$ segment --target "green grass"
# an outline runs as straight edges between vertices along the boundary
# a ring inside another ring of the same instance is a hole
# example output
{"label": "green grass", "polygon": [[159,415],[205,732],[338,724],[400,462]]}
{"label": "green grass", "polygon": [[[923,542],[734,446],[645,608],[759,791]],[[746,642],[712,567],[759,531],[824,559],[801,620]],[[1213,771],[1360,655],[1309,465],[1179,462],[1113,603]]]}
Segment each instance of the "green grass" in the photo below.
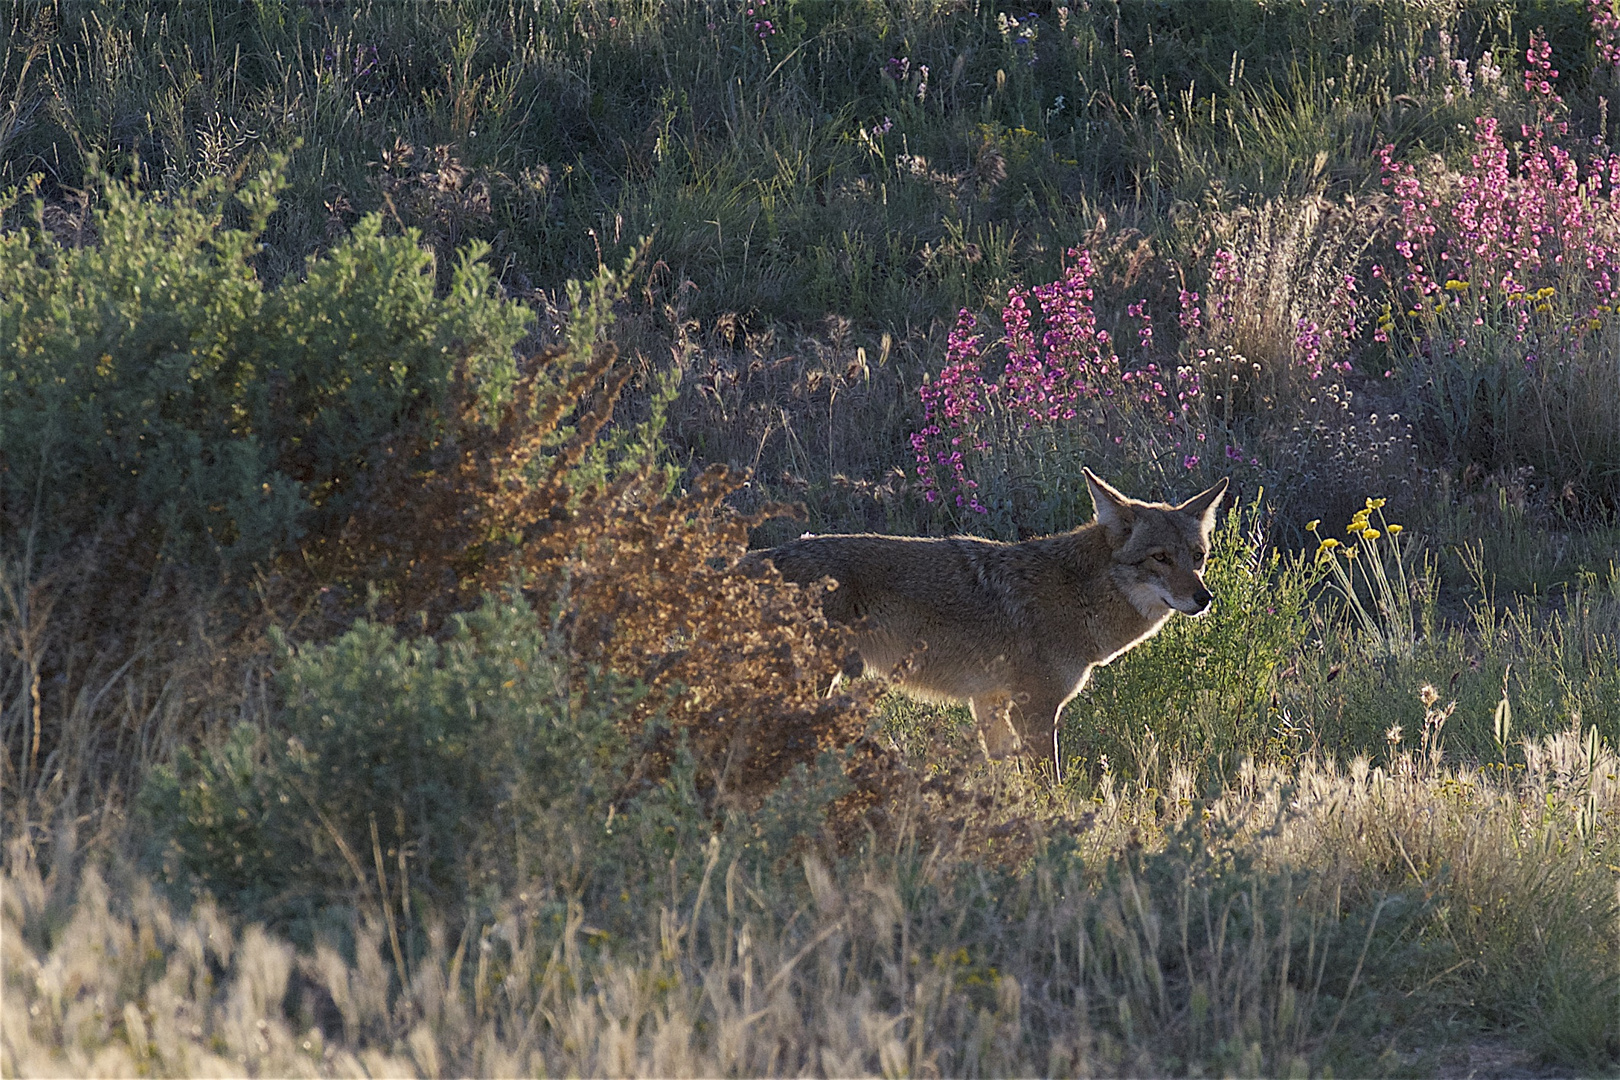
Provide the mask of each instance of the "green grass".
{"label": "green grass", "polygon": [[[340,12],[306,6],[209,4],[158,12],[94,3],[63,10],[14,4],[3,79],[16,102],[1,132],[0,182],[13,183],[38,170],[61,197],[83,186],[91,156],[165,188],[255,167],[269,149],[292,149],[291,191],[266,258],[273,276],[292,271],[360,213],[383,206],[379,166],[397,139],[424,148],[446,144],[489,195],[451,228],[494,241],[511,283],[549,287],[621,256],[641,235],[656,233],[652,256],[698,284],[699,315],[739,312],[800,325],[826,309],[899,331],[993,297],[1014,279],[1051,271],[1064,243],[1118,205],[1158,233],[1172,205],[1367,188],[1375,138],[1444,146],[1469,114],[1465,104],[1417,117],[1389,103],[1415,89],[1416,62],[1440,18],[1413,4],[1371,13],[1332,4],[1326,26],[1284,4],[1209,4],[1177,14],[1143,5],[1058,14],[1004,28],[994,11],[943,4],[780,4],[776,34],[759,42],[742,12],[699,4],[602,4],[538,9],[474,0],[432,6],[366,2]],[[1453,27],[1460,48],[1509,39],[1495,10],[1484,6]],[[904,81],[884,73],[890,57],[910,61]],[[863,137],[888,117],[889,132]]]}

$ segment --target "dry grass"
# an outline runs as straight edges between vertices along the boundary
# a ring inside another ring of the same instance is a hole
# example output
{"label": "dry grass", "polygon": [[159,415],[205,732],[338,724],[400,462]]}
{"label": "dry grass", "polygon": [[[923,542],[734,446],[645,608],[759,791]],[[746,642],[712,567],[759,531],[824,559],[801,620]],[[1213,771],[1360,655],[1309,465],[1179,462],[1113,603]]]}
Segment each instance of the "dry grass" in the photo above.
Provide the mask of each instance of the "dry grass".
{"label": "dry grass", "polygon": [[[86,869],[72,894],[64,876],[47,882],[25,850],[13,850],[5,886],[5,1072],[9,1075],[377,1075],[581,1075],[980,1074],[1133,1075],[1168,1071],[1274,1075],[1389,1068],[1433,1013],[1460,1008],[1508,1027],[1531,1025],[1547,1053],[1615,1050],[1615,873],[1606,863],[1620,801],[1620,763],[1608,748],[1570,733],[1528,744],[1522,774],[1452,767],[1425,753],[1399,755],[1389,769],[1306,761],[1291,771],[1252,769],[1213,805],[1194,801],[1186,773],[1172,770],[1162,792],[1123,794],[1106,783],[1093,800],[1070,804],[1036,795],[1040,852],[1016,874],[996,874],[927,824],[923,795],[899,803],[894,838],[841,865],[808,854],[770,874],[752,873],[721,837],[679,857],[701,863],[696,889],[674,894],[627,940],[609,939],[577,904],[554,929],[519,899],[458,933],[436,925],[404,988],[391,980],[382,926],[360,922],[349,956],[325,945],[306,955],[259,929],[235,927],[206,902],[183,916],[123,871]],[[969,785],[1020,785],[1019,778],[982,774]]]}
{"label": "dry grass", "polygon": [[111,550],[76,550],[77,559],[57,559],[45,574],[31,573],[25,562],[0,561],[0,785],[5,793],[0,818],[8,835],[47,847],[59,843],[66,851],[118,841],[128,804],[152,764],[170,759],[178,745],[216,726],[264,716],[268,702],[263,653],[254,647],[255,636],[233,631],[241,625],[178,574],[159,572],[131,598],[127,570],[114,544]]}

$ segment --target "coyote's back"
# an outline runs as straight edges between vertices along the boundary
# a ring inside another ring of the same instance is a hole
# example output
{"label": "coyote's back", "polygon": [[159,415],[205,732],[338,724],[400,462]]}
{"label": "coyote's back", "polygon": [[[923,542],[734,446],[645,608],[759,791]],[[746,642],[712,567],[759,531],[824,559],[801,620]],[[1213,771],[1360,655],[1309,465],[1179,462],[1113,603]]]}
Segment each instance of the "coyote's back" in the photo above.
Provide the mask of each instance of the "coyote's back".
{"label": "coyote's back", "polygon": [[827,618],[854,627],[857,647],[867,673],[892,674],[903,688],[926,700],[967,700],[991,756],[1020,751],[1030,756],[1050,755],[1055,771],[1062,768],[1055,741],[1060,709],[1085,686],[1089,673],[1153,634],[1174,611],[1200,615],[1213,600],[1202,578],[1215,514],[1227,486],[1225,480],[1179,506],[1131,500],[1085,470],[1097,513],[1095,522],[1066,533],[1018,543],[1002,543],[969,537],[934,539],[859,534],[804,537],[763,553],[788,580],[806,584],[829,576],[838,584],[823,600]]}

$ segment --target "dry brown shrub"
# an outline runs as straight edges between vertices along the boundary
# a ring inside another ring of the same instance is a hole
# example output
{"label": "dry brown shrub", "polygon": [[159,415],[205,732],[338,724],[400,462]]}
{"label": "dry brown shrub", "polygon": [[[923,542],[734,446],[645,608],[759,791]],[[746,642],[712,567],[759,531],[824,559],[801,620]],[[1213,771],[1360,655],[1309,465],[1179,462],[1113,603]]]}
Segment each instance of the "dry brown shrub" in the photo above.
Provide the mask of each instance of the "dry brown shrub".
{"label": "dry brown shrub", "polygon": [[638,735],[656,719],[632,780],[652,780],[666,774],[683,736],[697,765],[700,788],[715,809],[754,806],[798,764],[811,764],[822,751],[854,746],[845,766],[854,788],[838,805],[837,820],[846,835],[882,804],[894,776],[886,751],[866,737],[872,688],[861,684],[830,696],[820,693],[848,663],[848,633],[827,623],[820,613],[819,586],[794,586],[769,567],[738,568],[750,526],[790,511],[775,505],[750,516],[729,512],[725,502],[748,478],[723,466],[710,467],[686,492],[662,497],[649,463],[590,479],[582,467],[632,372],[609,344],[583,359],[563,347],[548,348],[525,365],[515,393],[493,414],[465,378],[457,378],[446,417],[388,445],[361,508],[337,535],[311,545],[299,570],[351,611],[365,587],[375,616],[432,630],[486,593],[518,582],[536,605],[553,610],[581,669],[605,669],[638,680],[647,691],[625,722]]}
{"label": "dry brown shrub", "polygon": [[812,763],[822,750],[855,746],[846,766],[854,787],[836,812],[846,836],[880,805],[895,776],[888,753],[866,737],[871,687],[821,696],[847,658],[847,636],[821,619],[816,590],[785,583],[772,571],[736,572],[751,526],[784,507],[739,516],[725,504],[747,477],[719,466],[701,475],[688,492],[665,497],[650,465],[608,474],[581,469],[632,373],[610,345],[583,358],[554,347],[528,361],[513,395],[492,411],[463,371],[445,408],[382,446],[354,515],[335,533],[311,535],[297,557],[285,559],[258,583],[255,611],[199,590],[175,567],[159,574],[148,531],[122,520],[40,567],[0,567],[0,781],[17,795],[7,827],[85,812],[85,800],[134,790],[145,768],[214,720],[264,714],[265,627],[279,623],[295,641],[328,638],[364,612],[413,632],[436,633],[449,617],[517,581],[541,610],[554,610],[581,670],[610,670],[648,688],[625,725],[638,736],[657,717],[633,780],[650,782],[666,774],[683,736],[699,768],[700,787],[714,808],[754,805],[799,763]]}

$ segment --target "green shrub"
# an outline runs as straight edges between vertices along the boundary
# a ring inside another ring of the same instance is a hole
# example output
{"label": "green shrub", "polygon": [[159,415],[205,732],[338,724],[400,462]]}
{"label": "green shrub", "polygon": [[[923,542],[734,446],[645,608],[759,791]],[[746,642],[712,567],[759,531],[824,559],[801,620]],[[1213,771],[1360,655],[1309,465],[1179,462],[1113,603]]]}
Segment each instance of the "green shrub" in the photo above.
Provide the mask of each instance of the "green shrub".
{"label": "green shrub", "polygon": [[389,627],[363,621],[331,643],[304,646],[288,654],[277,685],[284,700],[274,732],[243,723],[215,750],[180,751],[174,764],[153,770],[140,799],[165,876],[172,884],[207,889],[237,909],[263,917],[314,914],[326,905],[363,900],[386,903],[403,888],[442,907],[454,907],[481,890],[567,872],[570,842],[584,842],[578,831],[607,814],[607,804],[620,785],[628,743],[615,722],[629,702],[610,682],[584,688],[571,685],[564,652],[544,621],[522,601],[491,599],[471,615],[457,617],[445,641],[405,637]]}
{"label": "green shrub", "polygon": [[311,261],[303,278],[267,289],[254,271],[260,236],[277,204],[280,163],[231,192],[217,179],[172,195],[143,195],[130,184],[102,176],[90,243],[64,247],[44,227],[40,203],[32,226],[0,233],[0,442],[5,457],[0,502],[7,538],[33,533],[46,554],[72,538],[113,530],[151,557],[211,566],[236,577],[292,548],[304,535],[342,521],[363,486],[381,438],[408,422],[432,417],[460,360],[486,397],[497,400],[516,375],[513,351],[532,318],[527,309],[496,297],[476,244],[457,262],[449,294],[434,296],[434,258],[412,235],[385,236],[380,215],[366,218],[326,256]]}
{"label": "green shrub", "polygon": [[1217,601],[1201,619],[1173,618],[1159,634],[1110,665],[1095,671],[1088,690],[1072,705],[1064,752],[1094,764],[1104,754],[1115,770],[1153,781],[1155,771],[1173,761],[1186,761],[1205,778],[1230,773],[1244,756],[1274,757],[1288,748],[1277,741],[1282,716],[1275,693],[1281,675],[1301,653],[1311,632],[1310,598],[1322,572],[1306,556],[1285,554],[1268,544],[1260,494],[1247,507],[1233,506],[1215,533],[1206,580]]}

